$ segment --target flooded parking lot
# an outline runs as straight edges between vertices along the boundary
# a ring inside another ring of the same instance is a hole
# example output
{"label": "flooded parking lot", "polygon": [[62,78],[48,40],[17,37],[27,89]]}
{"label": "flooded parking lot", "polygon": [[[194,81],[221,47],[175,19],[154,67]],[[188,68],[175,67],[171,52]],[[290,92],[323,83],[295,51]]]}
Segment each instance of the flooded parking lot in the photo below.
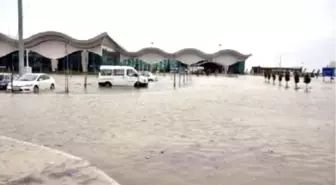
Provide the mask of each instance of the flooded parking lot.
{"label": "flooded parking lot", "polygon": [[69,95],[58,93],[64,91],[64,76],[55,76],[57,84],[55,93],[26,94],[0,94],[1,109],[0,114],[0,134],[54,148],[85,158],[103,170],[122,185],[141,185],[145,184],[166,185],[210,185],[228,184],[232,185],[255,184],[261,185],[280,184],[292,185],[335,184],[335,85],[313,79],[311,92],[295,91],[293,83],[287,90],[277,85],[265,84],[263,77],[242,76],[238,78],[210,77],[193,77],[188,83],[174,90],[171,76],[160,76],[158,82],[153,83],[146,89],[122,88],[101,89],[97,87],[96,77],[90,75],[88,79],[89,86],[85,91],[83,87],[84,76],[71,76]]}

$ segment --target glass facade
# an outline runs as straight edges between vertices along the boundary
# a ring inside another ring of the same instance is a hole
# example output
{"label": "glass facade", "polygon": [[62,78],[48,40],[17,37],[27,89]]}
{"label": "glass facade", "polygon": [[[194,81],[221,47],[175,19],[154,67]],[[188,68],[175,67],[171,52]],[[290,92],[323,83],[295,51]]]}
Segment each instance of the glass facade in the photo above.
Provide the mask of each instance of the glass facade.
{"label": "glass facade", "polygon": [[88,72],[95,72],[99,71],[99,67],[101,66],[103,62],[101,61],[103,61],[101,56],[95,53],[89,52],[88,68]]}
{"label": "glass facade", "polygon": [[245,61],[240,61],[236,62],[236,63],[229,66],[228,72],[230,73],[239,74],[243,74],[245,71]]}
{"label": "glass facade", "polygon": [[[73,53],[59,59],[58,58],[58,62],[57,71],[62,72],[66,71],[68,69],[67,66],[68,65],[70,71],[73,72],[77,72],[79,73],[83,71],[82,66],[82,59],[81,52],[83,51],[78,51]],[[102,57],[95,53],[89,52],[88,53],[88,72],[95,72],[99,71],[100,64],[101,66],[102,64]]]}
{"label": "glass facade", "polygon": [[[33,72],[51,72],[51,60],[35,52],[30,51],[28,60],[29,60],[29,65],[32,69]],[[19,62],[18,51],[14,51],[14,52],[0,58],[0,70],[5,72],[9,72],[12,71],[12,66],[14,70],[14,72],[19,72]],[[27,65],[27,61],[26,52],[24,54],[24,63],[25,67]]]}
{"label": "glass facade", "polygon": [[103,49],[102,54],[102,64],[105,65],[120,65],[120,54],[116,52],[107,51],[106,49]]}
{"label": "glass facade", "polygon": [[151,70],[152,71],[169,72],[172,70],[170,69],[181,68],[185,68],[186,66],[186,65],[179,61],[167,60],[165,60],[150,64],[151,63],[135,58],[131,59],[128,59],[120,62],[121,65],[131,66],[140,71],[147,71]]}
{"label": "glass facade", "polygon": [[70,71],[75,72],[82,72],[81,54],[81,51],[77,51],[59,59],[58,58],[58,63],[57,70],[61,72],[65,71],[69,68]]}
{"label": "glass facade", "polygon": [[170,72],[171,70],[182,69],[187,68],[187,65],[182,62],[177,60],[167,59],[168,60],[164,60],[154,64],[156,70],[160,71],[161,72]]}
{"label": "glass facade", "polygon": [[120,62],[121,65],[127,66],[131,66],[135,68],[137,70],[142,71],[146,71],[150,70],[150,64],[142,60],[135,58],[129,58],[131,59],[127,59]]}

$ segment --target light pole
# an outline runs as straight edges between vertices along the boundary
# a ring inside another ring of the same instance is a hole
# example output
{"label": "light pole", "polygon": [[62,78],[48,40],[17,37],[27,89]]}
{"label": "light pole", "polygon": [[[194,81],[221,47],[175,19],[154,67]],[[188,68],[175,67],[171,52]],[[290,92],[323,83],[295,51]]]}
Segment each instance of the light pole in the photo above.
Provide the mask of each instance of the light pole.
{"label": "light pole", "polygon": [[23,19],[22,4],[22,0],[18,0],[18,38],[19,56],[19,72],[21,76],[24,72],[24,50],[23,33]]}
{"label": "light pole", "polygon": [[[221,68],[221,73],[225,73],[226,66],[222,65],[221,66],[222,70]],[[222,44],[218,44],[218,52],[221,51]]]}
{"label": "light pole", "polygon": [[[146,61],[149,62],[149,72],[152,72],[152,65],[151,61]],[[150,44],[153,48],[154,43],[155,42],[150,42]]]}

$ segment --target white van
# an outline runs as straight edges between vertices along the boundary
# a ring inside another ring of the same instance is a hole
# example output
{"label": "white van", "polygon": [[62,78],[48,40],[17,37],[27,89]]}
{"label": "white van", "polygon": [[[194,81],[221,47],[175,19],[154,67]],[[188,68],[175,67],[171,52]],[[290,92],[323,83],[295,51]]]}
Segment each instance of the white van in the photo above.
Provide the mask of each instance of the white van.
{"label": "white van", "polygon": [[118,86],[126,86],[143,87],[147,87],[148,85],[148,81],[147,77],[140,75],[137,70],[136,71],[133,67],[127,66],[118,66],[102,65],[101,67],[100,65],[100,70],[98,80],[98,84],[100,87],[105,86],[105,87]]}

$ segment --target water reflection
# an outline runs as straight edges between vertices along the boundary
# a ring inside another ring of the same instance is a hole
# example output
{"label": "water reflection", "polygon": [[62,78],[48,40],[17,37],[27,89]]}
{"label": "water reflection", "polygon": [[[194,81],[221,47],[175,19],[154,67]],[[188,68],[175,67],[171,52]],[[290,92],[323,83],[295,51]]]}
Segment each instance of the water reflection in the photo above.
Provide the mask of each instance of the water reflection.
{"label": "water reflection", "polygon": [[[95,78],[91,77],[92,88],[88,88],[85,95],[82,85],[83,78],[74,76],[70,89],[73,94],[68,95],[51,93],[43,93],[39,95],[18,95],[0,94],[0,104],[5,108],[0,111],[1,134],[62,150],[84,158],[95,164],[123,185],[144,184],[171,185],[220,184],[225,183],[233,185],[250,184],[258,184],[262,185],[277,184],[295,185],[300,184],[334,184],[335,109],[335,89],[333,85],[314,80],[311,84],[311,93],[304,93],[303,87],[297,91],[263,83],[262,77],[245,77],[233,78],[211,77],[193,77],[192,82],[184,87],[174,90],[170,77],[161,77],[158,83],[151,84],[149,88],[140,90],[119,88],[105,89],[95,88]],[[61,87],[62,77],[58,77],[60,84],[56,87]]]}

